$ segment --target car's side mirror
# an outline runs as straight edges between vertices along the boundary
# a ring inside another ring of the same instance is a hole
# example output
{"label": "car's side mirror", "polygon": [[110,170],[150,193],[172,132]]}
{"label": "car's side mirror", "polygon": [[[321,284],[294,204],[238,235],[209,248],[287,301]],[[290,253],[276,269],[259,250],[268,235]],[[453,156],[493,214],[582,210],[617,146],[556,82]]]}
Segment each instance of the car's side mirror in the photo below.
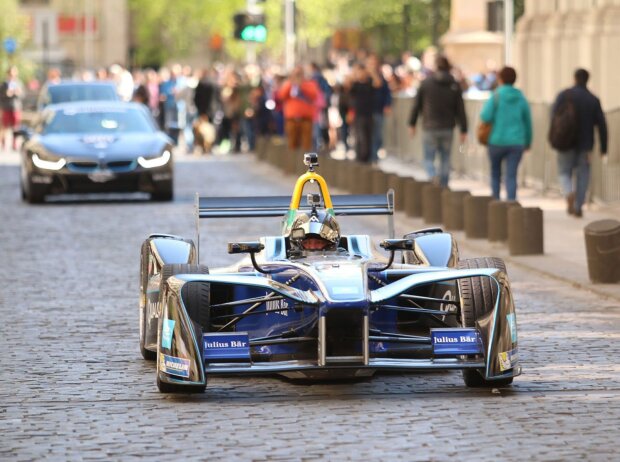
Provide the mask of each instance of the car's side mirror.
{"label": "car's side mirror", "polygon": [[228,243],[228,254],[234,254],[249,253],[251,254],[259,252],[264,249],[264,245],[259,242],[240,242],[236,243]]}
{"label": "car's side mirror", "polygon": [[22,137],[26,140],[30,139],[32,137],[33,133],[32,129],[28,127],[24,126],[20,126],[20,127],[14,130],[13,132],[13,136],[16,137]]}
{"label": "car's side mirror", "polygon": [[414,246],[414,240],[410,239],[386,239],[381,242],[379,246],[389,251],[406,250],[413,250]]}

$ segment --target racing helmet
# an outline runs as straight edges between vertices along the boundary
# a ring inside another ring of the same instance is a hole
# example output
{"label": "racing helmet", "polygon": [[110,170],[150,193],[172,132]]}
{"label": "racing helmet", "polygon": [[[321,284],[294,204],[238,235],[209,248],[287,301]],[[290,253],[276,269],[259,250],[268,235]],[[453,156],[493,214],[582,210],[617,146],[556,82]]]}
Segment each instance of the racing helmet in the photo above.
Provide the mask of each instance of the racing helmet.
{"label": "racing helmet", "polygon": [[311,213],[302,212],[298,213],[293,222],[290,229],[289,238],[292,247],[302,250],[336,250],[340,239],[340,228],[334,216],[324,210],[319,210],[313,209]]}

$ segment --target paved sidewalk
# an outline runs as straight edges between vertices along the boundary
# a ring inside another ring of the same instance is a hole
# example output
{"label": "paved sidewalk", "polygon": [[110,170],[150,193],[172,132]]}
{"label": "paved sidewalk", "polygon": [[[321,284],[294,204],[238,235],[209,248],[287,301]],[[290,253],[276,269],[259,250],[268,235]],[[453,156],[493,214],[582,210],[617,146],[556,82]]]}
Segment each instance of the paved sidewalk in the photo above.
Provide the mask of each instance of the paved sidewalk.
{"label": "paved sidewalk", "polygon": [[[543,211],[544,241],[544,255],[518,256],[510,256],[506,244],[492,243],[484,239],[476,239],[466,238],[464,232],[454,233],[461,248],[478,255],[498,256],[505,259],[509,265],[518,265],[537,273],[541,273],[570,283],[576,286],[610,298],[620,303],[620,283],[612,284],[595,284],[590,281],[588,274],[584,232],[584,227],[591,222],[604,219],[614,219],[620,221],[620,204],[608,205],[590,204],[585,207],[583,218],[577,218],[566,214],[566,202],[560,194],[551,192],[545,195],[535,189],[520,187],[517,192],[517,199],[525,207],[540,207]],[[379,165],[383,170],[404,175],[410,175],[419,180],[426,180],[426,175],[421,166],[405,163],[392,155],[380,161]],[[468,190],[474,195],[491,195],[490,186],[483,182],[461,177],[451,176],[449,185],[452,190]]]}

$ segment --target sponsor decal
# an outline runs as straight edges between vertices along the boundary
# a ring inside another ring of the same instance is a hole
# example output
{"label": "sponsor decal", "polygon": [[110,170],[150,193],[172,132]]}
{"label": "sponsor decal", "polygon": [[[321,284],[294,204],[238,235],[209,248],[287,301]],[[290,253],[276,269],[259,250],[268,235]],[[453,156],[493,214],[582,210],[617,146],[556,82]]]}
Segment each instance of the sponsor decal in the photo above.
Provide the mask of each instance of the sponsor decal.
{"label": "sponsor decal", "polygon": [[510,331],[512,344],[513,343],[517,343],[517,336],[516,321],[516,317],[515,313],[511,313],[506,316]]}
{"label": "sponsor decal", "polygon": [[505,352],[498,353],[499,364],[500,366],[500,371],[505,371],[511,369],[515,367],[518,361],[518,351],[515,347],[515,349]]}
{"label": "sponsor decal", "polygon": [[250,361],[250,355],[249,337],[247,332],[239,332],[237,333],[208,333],[203,335],[204,353],[204,358],[207,362],[220,361]]}
{"label": "sponsor decal", "polygon": [[434,353],[438,355],[450,355],[479,354],[483,351],[479,335],[477,329],[461,328],[450,329],[448,328],[441,328],[437,329],[431,329],[431,339]]}
{"label": "sponsor decal", "polygon": [[164,319],[162,327],[162,336],[161,345],[163,348],[170,349],[175,325],[176,322],[174,320]]}
{"label": "sponsor decal", "polygon": [[[281,299],[283,300],[270,300],[266,302],[266,311],[276,311],[275,314],[279,314],[283,316],[288,316],[288,312],[289,304],[287,300]],[[277,311],[279,310],[286,310],[284,311]],[[269,313],[265,313],[268,315]]]}
{"label": "sponsor decal", "polygon": [[160,369],[164,372],[168,374],[186,378],[189,378],[189,372],[191,361],[187,359],[175,357],[167,355],[160,353]]}

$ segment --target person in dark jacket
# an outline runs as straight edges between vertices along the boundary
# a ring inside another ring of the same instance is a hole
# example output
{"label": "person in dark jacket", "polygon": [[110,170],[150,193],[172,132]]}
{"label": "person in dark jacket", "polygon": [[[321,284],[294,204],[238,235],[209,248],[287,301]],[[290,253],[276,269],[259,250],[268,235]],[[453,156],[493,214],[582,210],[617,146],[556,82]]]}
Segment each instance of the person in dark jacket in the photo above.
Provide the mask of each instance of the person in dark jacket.
{"label": "person in dark jacket", "polygon": [[576,145],[571,149],[558,152],[558,170],[561,187],[567,201],[567,212],[577,217],[583,217],[582,207],[585,201],[590,178],[591,151],[594,145],[594,125],[598,127],[601,156],[605,156],[607,152],[607,130],[606,123],[599,99],[589,91],[586,86],[589,78],[589,73],[584,69],[577,69],[574,74],[575,85],[559,93],[552,109],[552,115],[566,100],[570,100],[574,106],[576,117],[577,126]]}
{"label": "person in dark jacket", "polygon": [[[467,120],[460,86],[450,73],[451,67],[450,63],[444,55],[438,55],[436,59],[436,70],[422,82],[418,91],[411,114],[409,123],[411,136],[415,135],[418,116],[422,113],[424,132],[423,136],[424,158],[425,169],[430,180],[445,187],[448,185],[450,169],[450,157],[454,128],[458,122],[460,129],[461,144],[466,140],[467,128]],[[436,170],[435,161],[438,154],[440,162],[439,174]]]}
{"label": "person in dark jacket", "polygon": [[356,158],[358,162],[369,163],[372,161],[371,155],[372,143],[373,121],[373,107],[376,90],[381,87],[381,82],[377,76],[372,76],[364,65],[359,63],[354,66],[352,74],[347,86],[349,89],[349,94],[352,100],[354,112],[354,125],[356,152]]}
{"label": "person in dark jacket", "polygon": [[371,161],[374,163],[378,162],[378,152],[383,146],[384,115],[388,115],[391,111],[392,99],[391,92],[387,81],[382,74],[381,63],[377,55],[373,54],[367,58],[367,66],[373,78],[381,81],[381,86],[375,92],[373,104],[373,127],[372,138]]}

